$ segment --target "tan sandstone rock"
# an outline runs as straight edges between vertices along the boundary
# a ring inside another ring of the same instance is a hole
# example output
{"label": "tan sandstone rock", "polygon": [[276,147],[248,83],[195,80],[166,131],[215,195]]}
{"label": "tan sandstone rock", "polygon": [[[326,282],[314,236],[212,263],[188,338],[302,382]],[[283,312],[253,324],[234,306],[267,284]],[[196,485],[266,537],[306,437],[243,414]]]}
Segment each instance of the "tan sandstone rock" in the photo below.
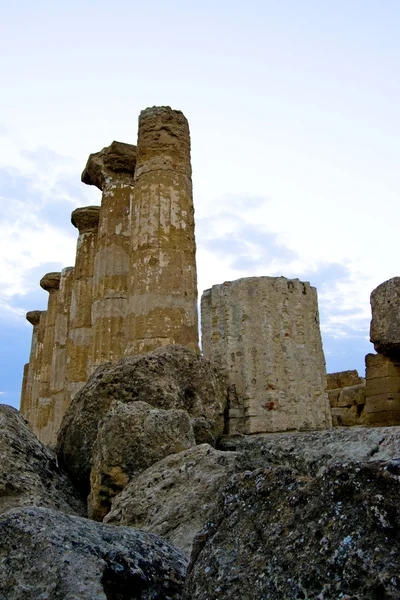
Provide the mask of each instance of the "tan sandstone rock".
{"label": "tan sandstone rock", "polygon": [[32,396],[33,392],[34,376],[36,365],[35,363],[36,359],[37,345],[38,341],[40,318],[43,311],[30,311],[26,313],[26,320],[33,325],[31,344],[28,367],[26,370],[26,376],[24,367],[24,378],[26,377],[25,387],[23,383],[21,397],[20,410],[24,417],[29,421],[30,419],[30,414],[32,406]]}
{"label": "tan sandstone rock", "polygon": [[94,185],[102,191],[102,198],[94,262],[93,281],[92,327],[91,355],[89,372],[93,372],[98,366],[110,361],[116,361],[124,355],[125,345],[128,275],[130,260],[130,211],[133,189],[133,179],[136,161],[136,146],[114,141],[110,146],[97,153],[90,155],[85,169],[82,174],[82,181],[89,185]]}
{"label": "tan sandstone rock", "polygon": [[197,354],[181,346],[171,345],[140,356],[122,359],[115,364],[107,364],[98,368],[85,385],[75,397],[66,413],[60,430],[58,442],[58,456],[60,463],[64,466],[83,493],[89,493],[89,478],[93,446],[96,440],[99,422],[105,417],[115,399],[127,404],[133,402],[142,401],[162,410],[179,409],[187,411],[192,418],[202,418],[210,427],[208,431],[215,443],[224,431],[225,420],[224,415],[228,396],[226,379],[217,367]]}
{"label": "tan sandstone rock", "polygon": [[332,420],[333,426],[344,426],[348,427],[357,426],[362,426],[364,422],[365,394],[365,379],[358,376],[357,370],[347,370],[349,371],[338,372],[327,375],[327,392],[331,408]]}
{"label": "tan sandstone rock", "polygon": [[366,357],[366,387],[365,424],[371,426],[377,426],[400,425],[400,360],[396,358],[392,358],[381,354],[368,354]]}
{"label": "tan sandstone rock", "polygon": [[370,340],[374,345],[376,352],[390,355],[395,354],[400,355],[400,277],[395,277],[379,285],[371,294],[370,301],[371,303],[372,317],[370,329]]}
{"label": "tan sandstone rock", "polygon": [[331,373],[327,374],[327,390],[349,387],[361,384],[365,382],[365,379],[359,376],[357,370],[349,370]]}
{"label": "tan sandstone rock", "polygon": [[326,371],[320,331],[316,289],[296,279],[290,280],[283,277],[251,277],[214,286],[203,293],[201,305],[202,313],[202,346],[205,357],[213,361],[225,371],[236,394],[236,399],[231,400],[229,415],[229,433],[249,433],[294,430],[322,429],[331,427],[331,418],[326,390]]}
{"label": "tan sandstone rock", "polygon": [[75,209],[71,214],[71,223],[79,230],[77,245],[70,313],[70,320],[67,347],[68,360],[67,367],[67,390],[70,402],[75,395],[87,381],[89,369],[89,360],[91,356],[92,324],[93,276],[96,244],[100,212],[100,206],[90,206]]}
{"label": "tan sandstone rock", "polygon": [[190,154],[190,139],[188,123],[182,112],[166,107],[153,107],[142,111],[139,118],[138,149],[133,195],[131,240],[132,250],[129,279],[129,294],[128,335],[126,355],[138,355],[169,344],[179,344],[198,352],[197,278],[196,274],[194,224]]}
{"label": "tan sandstone rock", "polygon": [[100,423],[93,451],[91,474],[91,490],[88,500],[88,513],[90,518],[101,521],[109,511],[112,499],[132,480],[153,464],[171,454],[175,454],[196,445],[189,415],[185,410],[165,410],[155,409],[145,402],[135,402],[127,404],[116,401],[112,403],[108,413]]}
{"label": "tan sandstone rock", "polygon": [[114,499],[111,510],[104,521],[116,525],[126,525],[155,533],[168,540],[189,556],[191,551],[193,539],[206,523],[214,507],[219,495],[230,475],[239,469],[238,457],[235,452],[222,452],[214,449],[206,443],[167,457],[153,465],[136,478]]}
{"label": "tan sandstone rock", "polygon": [[46,329],[47,311],[40,311],[39,323],[37,333],[37,341],[35,347],[34,361],[30,362],[33,368],[29,370],[32,372],[32,384],[31,397],[28,410],[26,417],[29,425],[32,428],[37,417],[40,393],[40,387],[42,363],[43,351],[43,346]]}

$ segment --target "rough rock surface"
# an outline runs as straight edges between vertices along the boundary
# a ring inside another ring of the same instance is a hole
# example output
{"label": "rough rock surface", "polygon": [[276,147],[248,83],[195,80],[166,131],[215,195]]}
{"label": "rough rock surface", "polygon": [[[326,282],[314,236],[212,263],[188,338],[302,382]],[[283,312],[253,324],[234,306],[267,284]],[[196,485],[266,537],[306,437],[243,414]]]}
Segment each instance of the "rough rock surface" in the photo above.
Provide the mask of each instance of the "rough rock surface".
{"label": "rough rock surface", "polygon": [[365,358],[366,364],[366,377],[364,421],[368,426],[388,426],[400,424],[400,357],[391,357],[380,354],[367,354]]}
{"label": "rough rock surface", "polygon": [[331,373],[327,374],[327,390],[336,389],[345,387],[349,387],[361,384],[366,380],[358,375],[358,371],[354,369],[355,370],[349,370]]}
{"label": "rough rock surface", "polygon": [[13,510],[0,517],[0,557],[0,600],[50,599],[55,600],[164,600],[181,598],[187,559],[175,548],[157,536],[129,528],[118,528],[93,522],[82,518],[68,516],[53,510],[33,507]]}
{"label": "rough rock surface", "polygon": [[29,428],[25,420],[17,410],[10,406],[0,404],[0,514],[12,508],[33,505],[58,509],[71,514],[85,515],[85,505],[79,498],[68,478],[57,466],[55,456],[43,445],[39,441]]}
{"label": "rough rock surface", "polygon": [[110,146],[104,148],[98,152],[90,155],[81,177],[82,182],[88,185],[93,185],[102,191],[107,181],[107,177],[113,177],[117,172],[120,178],[125,175],[130,180],[133,176],[135,171],[137,151],[136,146],[121,142],[113,141]]}
{"label": "rough rock surface", "polygon": [[372,318],[370,328],[370,340],[374,345],[376,352],[391,355],[400,355],[400,277],[395,277],[380,284],[371,294],[370,300],[371,304]]}
{"label": "rough rock surface", "polygon": [[170,454],[175,454],[196,445],[193,430],[188,413],[182,410],[165,410],[155,409],[147,403],[138,401],[130,404],[124,404],[115,400],[111,406],[110,410],[100,423],[97,438],[93,448],[93,455],[91,473],[91,490],[88,500],[88,512],[90,518],[101,521],[110,509],[112,499],[133,479],[149,467]]}
{"label": "rough rock surface", "polygon": [[217,285],[204,292],[201,300],[202,344],[204,355],[224,370],[237,395],[237,401],[230,404],[229,417],[229,432],[249,434],[280,431],[325,429],[331,427],[331,415],[326,391],[326,371],[319,324],[318,303],[316,289],[306,282],[282,277],[249,277]]}
{"label": "rough rock surface", "polygon": [[190,554],[195,534],[204,526],[209,517],[221,490],[232,473],[239,470],[238,455],[233,452],[222,452],[214,449],[206,443],[168,457],[155,464],[130,483],[113,501],[112,509],[104,521],[109,523],[137,527],[160,535],[175,545],[186,554]]}
{"label": "rough rock surface", "polygon": [[271,434],[248,436],[227,436],[223,438],[219,446],[223,450],[237,451],[241,456],[242,464],[248,469],[254,469],[272,464],[292,467],[305,474],[311,473],[315,474],[326,466],[339,462],[344,463],[355,461],[371,461],[388,460],[393,458],[400,457],[400,427],[364,428],[335,428],[330,430],[311,432]]}
{"label": "rough rock surface", "polygon": [[399,599],[400,595],[400,508],[398,500],[400,489],[400,460],[386,463],[337,465],[327,468],[318,477],[300,476],[294,470],[283,467],[257,470],[234,476],[224,492],[207,526],[196,538],[186,581],[184,598],[192,600],[255,600],[309,599],[328,600],[346,599],[357,600]]}
{"label": "rough rock surface", "polygon": [[85,493],[89,493],[89,477],[92,448],[97,436],[98,424],[107,413],[113,400],[128,403],[136,401],[144,401],[157,408],[166,410],[173,409],[184,409],[193,417],[204,417],[210,424],[214,440],[223,433],[227,391],[225,378],[216,367],[196,354],[180,346],[166,346],[145,355],[123,359],[116,363],[102,366],[90,377],[87,383],[74,398],[64,418],[60,431],[58,442],[58,455],[60,463],[67,469],[74,481]]}

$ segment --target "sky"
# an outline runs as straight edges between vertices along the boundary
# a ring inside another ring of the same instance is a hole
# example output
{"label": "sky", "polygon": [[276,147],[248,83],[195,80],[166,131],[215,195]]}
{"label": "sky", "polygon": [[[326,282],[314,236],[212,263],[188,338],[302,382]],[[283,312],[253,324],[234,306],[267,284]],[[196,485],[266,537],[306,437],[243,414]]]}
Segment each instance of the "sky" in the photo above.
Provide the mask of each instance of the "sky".
{"label": "sky", "polygon": [[215,284],[244,277],[262,275],[296,277],[317,287],[323,343],[328,372],[355,368],[364,376],[364,355],[374,350],[369,341],[370,293],[380,283],[399,274],[400,164],[400,3],[396,0],[315,0],[179,1],[71,0],[67,2],[20,0],[13,3],[0,0],[0,79],[2,83],[0,105],[0,401],[18,407],[23,366],[28,361],[32,327],[25,319],[26,311],[46,308],[48,294],[38,286],[43,274],[74,264],[77,231],[70,223],[70,213],[76,207],[100,203],[100,192],[79,182],[88,156],[116,140],[135,144],[139,111],[151,105],[168,105],[185,112],[191,131],[199,293]]}

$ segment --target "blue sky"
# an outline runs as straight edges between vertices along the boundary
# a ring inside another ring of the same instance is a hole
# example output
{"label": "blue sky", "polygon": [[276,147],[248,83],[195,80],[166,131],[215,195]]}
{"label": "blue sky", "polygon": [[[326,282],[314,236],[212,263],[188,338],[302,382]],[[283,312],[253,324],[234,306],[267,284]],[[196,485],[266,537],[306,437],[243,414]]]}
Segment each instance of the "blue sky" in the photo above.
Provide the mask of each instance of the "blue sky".
{"label": "blue sky", "polygon": [[192,157],[198,252],[199,291],[226,280],[255,275],[282,275],[307,280],[318,287],[323,342],[329,371],[356,368],[364,374],[364,356],[369,350],[370,292],[382,281],[399,274],[398,265],[400,97],[400,4],[396,1],[310,0],[182,2],[88,1],[62,3],[21,1],[2,7],[0,38],[2,92],[0,96],[0,399],[18,406],[22,368],[29,355],[31,327],[25,320],[25,311],[46,308],[47,294],[38,287],[41,275],[73,264],[77,231],[68,222],[73,208],[100,202],[99,191],[80,184],[80,174],[89,155],[116,140],[135,143],[138,113],[147,106],[166,104],[182,110],[189,119],[192,138]]}

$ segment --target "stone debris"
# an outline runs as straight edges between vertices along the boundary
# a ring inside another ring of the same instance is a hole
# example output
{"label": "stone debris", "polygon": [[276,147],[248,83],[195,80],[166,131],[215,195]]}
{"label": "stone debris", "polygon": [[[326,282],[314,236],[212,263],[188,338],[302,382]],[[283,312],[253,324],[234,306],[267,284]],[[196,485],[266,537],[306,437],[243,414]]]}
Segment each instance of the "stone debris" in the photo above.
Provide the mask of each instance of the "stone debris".
{"label": "stone debris", "polygon": [[67,600],[177,600],[181,598],[187,562],[186,558],[175,547],[156,535],[131,528],[104,525],[78,517],[69,516],[55,510],[33,507],[10,510],[0,517],[0,556],[4,557],[0,562],[0,598],[6,600],[25,600],[30,599]]}
{"label": "stone debris", "polygon": [[320,331],[316,290],[307,283],[282,277],[251,277],[214,286],[203,293],[201,304],[202,318],[202,340],[204,356],[223,369],[234,389],[236,397],[230,404],[229,419],[229,433],[252,433],[292,430],[323,429],[331,427],[331,418],[326,390],[326,371]]}
{"label": "stone debris", "polygon": [[332,426],[344,426],[348,427],[357,426],[362,426],[365,422],[364,416],[365,400],[365,379],[358,376],[357,370],[351,370],[347,371],[333,373],[327,375],[327,392],[330,404],[332,417]]}
{"label": "stone debris", "polygon": [[169,455],[177,453],[196,445],[194,434],[189,415],[185,410],[167,410],[156,409],[145,402],[138,401],[128,404],[115,401],[111,405],[109,411],[99,424],[97,436],[93,449],[90,483],[90,493],[88,499],[88,513],[90,518],[101,521],[110,510],[112,499],[131,481],[152,465]]}

